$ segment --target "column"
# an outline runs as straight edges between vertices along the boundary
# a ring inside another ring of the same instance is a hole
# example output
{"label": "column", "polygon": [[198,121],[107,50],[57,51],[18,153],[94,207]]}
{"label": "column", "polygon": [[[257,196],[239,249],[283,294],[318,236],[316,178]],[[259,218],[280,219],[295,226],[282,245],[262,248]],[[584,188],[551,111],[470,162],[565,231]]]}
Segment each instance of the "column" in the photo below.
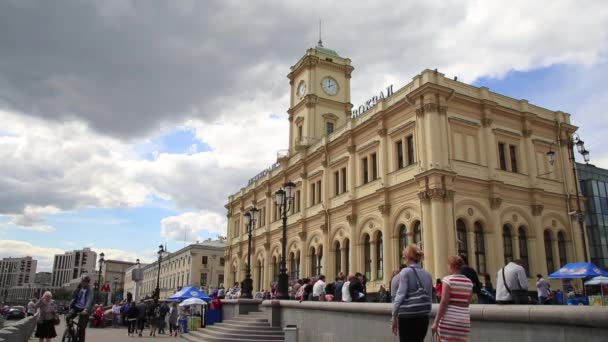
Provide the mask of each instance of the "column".
{"label": "column", "polygon": [[[434,263],[430,262],[435,258],[434,251],[433,232],[432,228],[434,224],[434,218],[431,209],[430,199],[426,191],[423,191],[418,194],[421,201],[420,205],[422,213],[422,220],[421,224],[422,230],[422,248],[425,255],[426,262],[424,264],[425,269],[435,276],[435,270]],[[409,243],[413,243],[413,237],[414,239],[413,231],[411,231],[412,235],[410,235],[408,230]],[[413,226],[409,227],[410,231],[413,227]]]}
{"label": "column", "polygon": [[530,187],[535,187],[537,181],[537,177],[538,171],[536,165],[536,156],[534,147],[534,143],[532,141],[532,134],[531,125],[526,118],[523,131],[524,137],[524,149],[525,163],[523,171],[528,173]]}
{"label": "column", "polygon": [[387,211],[383,216],[383,225],[382,229],[383,239],[383,279],[390,279],[390,276],[395,268],[393,261],[393,252],[394,240],[392,234],[393,229],[390,225],[390,207]]}
{"label": "column", "polygon": [[378,166],[379,176],[383,181],[384,186],[388,186],[387,182],[388,164],[388,155],[389,157],[387,142],[387,129],[383,127],[383,123],[379,121],[377,132],[380,137],[380,141],[378,155]]}
{"label": "column", "polygon": [[262,288],[265,288],[270,282],[271,276],[270,272],[272,271],[272,260],[271,260],[269,244],[265,244],[264,249],[263,272],[262,283],[261,283]]}
{"label": "column", "polygon": [[301,279],[308,276],[309,275],[307,265],[308,256],[308,252],[304,249],[300,251],[300,279]]}
{"label": "column", "polygon": [[347,216],[347,219],[349,223],[350,237],[351,237],[350,241],[349,258],[350,263],[349,268],[349,273],[353,274],[361,270],[360,263],[357,257],[361,254],[356,252],[360,248],[359,243],[359,237],[356,232],[356,215],[352,214]]}
{"label": "column", "polygon": [[497,160],[497,148],[493,132],[492,131],[492,125],[493,121],[492,116],[492,106],[488,105],[484,105],[483,112],[482,124],[483,128],[483,142],[481,147],[485,150],[486,163],[487,163],[490,179],[496,178]]}
{"label": "column", "polygon": [[531,263],[534,263],[535,268],[536,272],[540,273],[544,275],[548,275],[544,242],[544,230],[542,224],[541,216],[536,216],[533,218],[534,226],[534,234],[536,238],[533,244],[530,240],[530,245],[535,245],[530,251],[530,257]]}
{"label": "column", "polygon": [[[433,218],[433,223],[431,227],[431,231],[433,244],[433,253],[432,257],[434,269],[434,278],[441,278],[447,275],[447,261],[449,245],[448,241],[456,241],[454,240],[449,240],[446,235],[449,230],[448,228],[446,232],[446,225],[444,205],[442,195],[439,191],[431,193],[431,198],[430,202],[431,210],[431,214]],[[428,229],[430,227],[424,227]]]}
{"label": "column", "polygon": [[476,263],[475,254],[475,243],[474,226],[474,222],[472,222],[470,227],[467,227],[467,240],[468,260],[467,260],[469,266],[475,268],[477,272],[480,272],[476,268],[477,267]]}
{"label": "column", "polygon": [[340,271],[347,273],[346,272],[346,249],[343,243],[340,247],[341,263],[340,267]]}

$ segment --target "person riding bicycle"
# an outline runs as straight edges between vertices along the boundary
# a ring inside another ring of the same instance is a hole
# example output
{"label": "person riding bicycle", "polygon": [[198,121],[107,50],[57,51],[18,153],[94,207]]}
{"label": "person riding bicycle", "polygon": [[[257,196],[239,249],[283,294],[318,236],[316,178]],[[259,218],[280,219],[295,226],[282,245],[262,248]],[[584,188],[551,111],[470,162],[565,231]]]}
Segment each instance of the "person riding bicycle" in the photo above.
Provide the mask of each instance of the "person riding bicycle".
{"label": "person riding bicycle", "polygon": [[76,316],[80,315],[78,323],[78,338],[79,342],[85,342],[85,332],[94,299],[94,292],[90,287],[90,277],[86,275],[81,277],[81,282],[73,293],[71,302],[70,303],[70,312],[66,317],[66,321],[74,319]]}

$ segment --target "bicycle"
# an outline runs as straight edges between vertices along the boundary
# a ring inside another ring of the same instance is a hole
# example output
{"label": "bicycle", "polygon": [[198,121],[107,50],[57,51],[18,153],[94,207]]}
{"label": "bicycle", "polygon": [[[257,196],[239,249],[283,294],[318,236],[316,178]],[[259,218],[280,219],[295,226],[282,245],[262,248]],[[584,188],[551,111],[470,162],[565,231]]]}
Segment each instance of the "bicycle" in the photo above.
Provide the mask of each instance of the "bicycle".
{"label": "bicycle", "polygon": [[[82,318],[82,314],[80,313],[73,317],[69,313],[65,315],[66,327],[64,333],[62,337],[62,342],[79,342],[79,328],[78,324]],[[75,322],[76,317],[79,319]]]}

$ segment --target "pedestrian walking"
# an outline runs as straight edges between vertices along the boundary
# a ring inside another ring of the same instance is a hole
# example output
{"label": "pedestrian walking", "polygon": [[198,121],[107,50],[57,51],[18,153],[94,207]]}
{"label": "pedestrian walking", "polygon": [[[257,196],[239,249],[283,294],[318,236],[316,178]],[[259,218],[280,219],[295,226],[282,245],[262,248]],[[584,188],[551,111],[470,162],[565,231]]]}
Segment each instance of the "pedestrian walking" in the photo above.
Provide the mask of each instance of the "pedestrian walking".
{"label": "pedestrian walking", "polygon": [[470,317],[469,306],[473,292],[474,284],[470,279],[461,273],[465,264],[462,258],[458,256],[452,256],[448,258],[448,271],[449,275],[443,278],[443,293],[441,302],[432,327],[432,331],[437,334],[439,341],[462,342],[467,342],[470,331]]}
{"label": "pedestrian walking", "polygon": [[353,275],[349,275],[347,278],[347,279],[346,283],[345,281],[342,287],[342,301],[345,302],[352,302],[352,298],[350,292],[350,286],[351,282],[354,277]]}
{"label": "pedestrian walking", "polygon": [[471,303],[475,304],[479,302],[479,297],[481,294],[482,285],[477,274],[476,270],[469,266],[467,260],[464,256],[460,256],[464,263],[464,265],[461,269],[461,274],[466,276],[473,284],[473,294],[471,297]]}
{"label": "pedestrian walking", "polygon": [[433,286],[431,274],[421,268],[421,262],[423,258],[423,253],[417,245],[411,244],[404,249],[403,256],[405,263],[408,267],[401,270],[399,274],[399,285],[392,311],[391,328],[394,334],[399,336],[400,342],[423,342],[428,330],[430,311],[431,313],[432,289]]}
{"label": "pedestrian walking", "polygon": [[521,260],[514,260],[503,267],[497,274],[496,301],[499,304],[528,304],[529,300],[527,288],[528,284],[527,276],[524,268],[523,268]]}
{"label": "pedestrian walking", "polygon": [[166,317],[170,310],[168,304],[164,301],[160,306],[159,310],[158,327],[158,333],[164,335],[165,333]]}
{"label": "pedestrian walking", "polygon": [[27,304],[27,316],[34,316],[36,312],[35,303],[36,305],[36,300],[32,298]]}
{"label": "pedestrian walking", "polygon": [[547,303],[549,296],[550,288],[548,282],[543,278],[541,274],[537,274],[536,277],[537,277],[537,281],[536,283],[538,299],[539,304],[543,305]]}
{"label": "pedestrian walking", "polygon": [[178,315],[179,317],[178,307],[176,302],[172,302],[169,313],[169,322],[170,336],[174,336],[177,337],[178,331]]}
{"label": "pedestrian walking", "polygon": [[112,326],[113,328],[117,328],[120,324],[120,318],[121,306],[120,306],[118,301],[115,301],[111,309],[112,315]]}
{"label": "pedestrian walking", "polygon": [[137,306],[138,313],[137,320],[137,328],[139,337],[142,337],[143,332],[145,325],[147,309],[147,305],[145,303],[143,298]]}
{"label": "pedestrian walking", "polygon": [[325,301],[325,287],[326,289],[325,277],[324,275],[320,275],[318,280],[317,280],[313,286],[312,293],[312,301]]}
{"label": "pedestrian walking", "polygon": [[48,342],[57,336],[55,327],[58,323],[59,317],[56,307],[52,299],[52,292],[46,291],[38,302],[33,305],[34,312],[38,309],[41,311],[38,319],[35,337],[39,338],[40,342]]}
{"label": "pedestrian walking", "polygon": [[148,321],[150,325],[150,331],[149,336],[156,336],[157,329],[158,329],[160,313],[160,307],[157,300],[155,298],[154,302],[148,307],[147,317],[148,315]]}
{"label": "pedestrian walking", "polygon": [[137,307],[134,301],[133,301],[128,304],[127,303],[128,308],[127,310],[126,317],[128,325],[128,336],[134,336],[137,330],[136,328],[139,312]]}

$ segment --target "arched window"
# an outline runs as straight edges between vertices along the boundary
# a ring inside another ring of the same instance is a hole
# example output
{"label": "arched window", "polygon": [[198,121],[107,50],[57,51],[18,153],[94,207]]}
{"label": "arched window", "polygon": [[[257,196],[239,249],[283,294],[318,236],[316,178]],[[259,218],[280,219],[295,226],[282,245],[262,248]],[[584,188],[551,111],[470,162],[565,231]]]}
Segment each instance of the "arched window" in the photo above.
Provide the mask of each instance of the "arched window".
{"label": "arched window", "polygon": [[263,266],[261,261],[258,261],[257,265],[256,284],[255,288],[259,290],[260,290],[262,286],[262,282],[261,280],[263,272],[262,271]]}
{"label": "arched window", "polygon": [[340,272],[341,270],[341,257],[340,242],[336,240],[334,248],[335,258],[335,272],[336,274]]}
{"label": "arched window", "polygon": [[406,247],[408,243],[407,233],[406,226],[402,224],[398,226],[399,236],[399,244],[398,253],[400,254],[404,247]]}
{"label": "arched window", "polygon": [[366,234],[364,238],[364,272],[367,280],[371,279],[371,244],[369,235]]}
{"label": "arched window", "polygon": [[295,268],[294,275],[294,279],[299,279],[300,277],[300,260],[301,254],[300,256],[300,251],[297,251],[296,254]]}
{"label": "arched window", "polygon": [[421,226],[419,221],[417,221],[414,223],[413,232],[413,243],[416,244],[420,244],[422,241],[422,237]]}
{"label": "arched window", "polygon": [[527,275],[531,274],[530,273],[529,268],[529,256],[527,238],[526,228],[524,226],[520,226],[518,230],[518,235],[519,253],[520,253],[519,257],[525,270]]}
{"label": "arched window", "polygon": [[506,264],[512,261],[513,261],[513,255],[512,236],[511,229],[509,225],[504,225],[503,228],[503,239],[504,259],[504,263]]}
{"label": "arched window", "polygon": [[316,258],[317,258],[317,267],[316,274],[314,275],[318,276],[322,274],[322,264],[323,252],[323,248],[324,247],[320,246],[319,247]]}
{"label": "arched window", "polygon": [[311,276],[312,276],[316,275],[316,271],[318,267],[317,262],[318,260],[316,256],[316,252],[314,247],[311,247],[310,250],[310,257],[311,273],[310,271]]}
{"label": "arched window", "polygon": [[566,263],[567,265],[566,243],[564,234],[561,230],[557,235],[558,243],[558,251],[559,257],[560,267],[563,267]]}
{"label": "arched window", "polygon": [[382,233],[378,232],[376,240],[376,271],[377,271],[376,275],[376,279],[383,279],[383,240]]}
{"label": "arched window", "polygon": [[289,261],[290,259],[290,268],[289,266],[290,274],[290,279],[293,280],[297,280],[296,273],[296,262],[295,255],[292,251],[292,253],[290,253]]}
{"label": "arched window", "polygon": [[[236,265],[233,265],[232,270],[232,277],[233,282],[237,282],[237,269]],[[175,288],[175,280],[173,277],[172,282],[173,286],[171,287]]]}
{"label": "arched window", "polygon": [[457,233],[458,251],[458,255],[462,257],[467,265],[468,263],[468,247],[467,234],[466,225],[462,219],[458,219],[456,224],[457,226]]}
{"label": "arched window", "polygon": [[346,239],[344,243],[345,247],[345,264],[346,270],[345,268],[344,273],[348,275],[350,271],[349,269],[350,263],[350,244],[348,239]]}
{"label": "arched window", "polygon": [[475,255],[476,267],[479,274],[487,274],[486,265],[486,257],[484,236],[483,227],[480,222],[475,222],[474,226],[475,246]]}
{"label": "arched window", "polygon": [[555,271],[556,270],[555,268],[553,252],[552,247],[552,237],[550,231],[546,230],[545,230],[544,234],[544,238],[545,254],[546,258],[547,270],[549,274]]}

